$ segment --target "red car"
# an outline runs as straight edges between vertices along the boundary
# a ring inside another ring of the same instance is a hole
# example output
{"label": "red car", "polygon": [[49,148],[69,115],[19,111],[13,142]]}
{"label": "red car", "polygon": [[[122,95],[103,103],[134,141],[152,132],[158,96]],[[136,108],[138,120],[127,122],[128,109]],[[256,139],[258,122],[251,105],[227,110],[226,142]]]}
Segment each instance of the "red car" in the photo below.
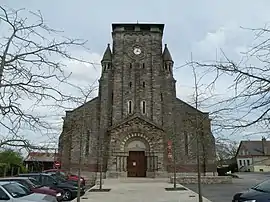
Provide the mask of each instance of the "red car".
{"label": "red car", "polygon": [[40,185],[39,184],[35,179],[26,177],[10,177],[6,178],[0,178],[0,181],[13,181],[18,183],[22,185],[30,191],[35,192],[33,193],[37,193],[44,194],[54,196],[56,197],[58,201],[62,201],[63,200],[63,196],[62,192],[64,192],[60,189],[56,190],[57,189],[51,189],[51,188]]}
{"label": "red car", "polygon": [[[69,173],[71,174],[66,174],[65,171],[64,171],[60,169],[51,169],[47,170],[44,170],[43,173],[50,173],[59,174],[68,180],[74,181],[78,181],[79,177],[76,175]],[[80,180],[81,181],[81,185],[85,186],[86,183],[84,178],[82,176]]]}

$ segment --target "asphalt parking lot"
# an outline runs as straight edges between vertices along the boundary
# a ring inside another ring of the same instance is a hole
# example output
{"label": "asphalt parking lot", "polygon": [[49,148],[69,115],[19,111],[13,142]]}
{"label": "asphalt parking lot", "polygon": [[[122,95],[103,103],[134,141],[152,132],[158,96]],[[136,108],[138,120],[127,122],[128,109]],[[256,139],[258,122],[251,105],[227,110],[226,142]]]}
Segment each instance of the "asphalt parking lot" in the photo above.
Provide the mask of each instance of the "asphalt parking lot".
{"label": "asphalt parking lot", "polygon": [[[270,179],[270,173],[237,173],[237,175],[241,178],[239,179],[233,179],[233,183],[231,184],[203,184],[202,187],[202,192],[203,196],[207,198],[213,202],[227,202],[232,201],[232,198],[235,193],[240,192],[249,188],[253,185],[254,185],[266,179]],[[192,184],[188,185],[184,185],[188,188],[196,192],[197,192],[197,184]]]}

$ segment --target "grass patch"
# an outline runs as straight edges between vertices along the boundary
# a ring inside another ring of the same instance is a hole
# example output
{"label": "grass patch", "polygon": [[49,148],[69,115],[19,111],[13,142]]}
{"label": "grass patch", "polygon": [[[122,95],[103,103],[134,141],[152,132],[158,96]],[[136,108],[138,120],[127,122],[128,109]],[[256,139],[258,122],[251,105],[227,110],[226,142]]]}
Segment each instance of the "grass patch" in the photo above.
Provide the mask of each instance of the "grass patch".
{"label": "grass patch", "polygon": [[188,190],[184,187],[178,187],[174,188],[173,187],[169,188],[165,188],[166,191],[181,191]]}

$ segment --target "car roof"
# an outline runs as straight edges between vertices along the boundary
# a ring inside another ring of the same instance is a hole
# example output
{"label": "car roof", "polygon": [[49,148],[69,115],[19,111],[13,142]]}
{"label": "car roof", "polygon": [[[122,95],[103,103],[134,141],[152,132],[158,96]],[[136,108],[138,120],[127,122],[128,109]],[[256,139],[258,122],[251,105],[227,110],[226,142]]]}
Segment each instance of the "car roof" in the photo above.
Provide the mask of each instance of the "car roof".
{"label": "car roof", "polygon": [[18,184],[16,182],[4,181],[0,181],[0,185],[13,184]]}
{"label": "car roof", "polygon": [[10,177],[0,178],[1,181],[8,180],[14,180],[12,179],[17,180],[15,179],[20,180],[26,180],[30,178],[28,177],[24,177],[21,176],[17,177]]}
{"label": "car roof", "polygon": [[45,172],[51,172],[49,171],[53,172],[56,171],[65,172],[63,170],[59,169],[50,169],[42,171]]}
{"label": "car roof", "polygon": [[49,176],[52,174],[46,173],[24,173],[19,175],[22,177],[23,176],[30,176],[41,175],[45,175]]}

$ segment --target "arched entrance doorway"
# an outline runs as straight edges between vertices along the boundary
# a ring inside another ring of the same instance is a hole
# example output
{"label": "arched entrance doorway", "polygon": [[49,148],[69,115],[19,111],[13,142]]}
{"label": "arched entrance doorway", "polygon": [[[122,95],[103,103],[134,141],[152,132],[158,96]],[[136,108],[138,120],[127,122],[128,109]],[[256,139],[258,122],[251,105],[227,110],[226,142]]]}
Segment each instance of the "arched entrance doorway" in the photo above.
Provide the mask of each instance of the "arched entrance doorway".
{"label": "arched entrance doorway", "polygon": [[125,150],[128,154],[127,161],[127,176],[130,177],[146,177],[147,165],[147,159],[146,152],[149,151],[149,146],[145,140],[143,138],[139,137],[135,137],[128,140],[125,145]]}

